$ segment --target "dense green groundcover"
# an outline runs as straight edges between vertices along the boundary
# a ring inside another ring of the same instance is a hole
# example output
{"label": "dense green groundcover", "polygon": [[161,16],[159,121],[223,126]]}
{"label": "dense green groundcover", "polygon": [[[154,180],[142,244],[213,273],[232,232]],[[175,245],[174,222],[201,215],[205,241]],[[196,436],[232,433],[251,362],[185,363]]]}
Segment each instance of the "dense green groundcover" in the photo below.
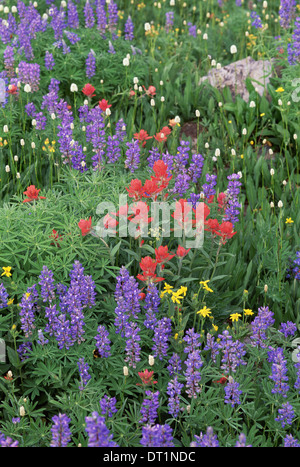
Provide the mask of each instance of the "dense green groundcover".
{"label": "dense green groundcover", "polygon": [[[242,1],[228,0],[104,1],[3,1],[0,5],[1,88],[0,175],[0,446],[30,447],[68,446],[127,447],[253,446],[258,447],[300,446],[300,301],[299,118],[299,29],[300,5],[296,0]],[[246,80],[250,100],[198,81],[211,70],[247,57],[272,61],[272,77],[262,97],[257,91],[256,83]],[[188,225],[203,238],[203,245],[192,245]],[[155,206],[171,208],[155,225]]]}

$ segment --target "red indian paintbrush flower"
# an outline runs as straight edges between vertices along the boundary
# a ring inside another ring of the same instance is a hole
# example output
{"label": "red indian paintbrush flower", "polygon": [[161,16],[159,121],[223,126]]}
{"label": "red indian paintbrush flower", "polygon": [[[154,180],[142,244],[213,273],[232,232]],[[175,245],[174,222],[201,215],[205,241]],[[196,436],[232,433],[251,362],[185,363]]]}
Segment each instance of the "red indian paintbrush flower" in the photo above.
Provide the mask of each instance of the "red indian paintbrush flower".
{"label": "red indian paintbrush flower", "polygon": [[[143,385],[157,384],[157,381],[153,381],[153,377],[154,371],[148,371],[147,369],[143,371],[145,372],[138,372],[138,374],[142,381]],[[137,383],[138,386],[142,385],[139,383]]]}
{"label": "red indian paintbrush flower", "polygon": [[129,197],[132,197],[136,201],[140,200],[143,196],[144,192],[143,187],[141,180],[137,179],[133,179],[135,180],[131,180],[131,182],[129,188],[125,187],[128,192]]}
{"label": "red indian paintbrush flower", "polygon": [[12,95],[14,95],[18,94],[18,90],[17,86],[13,85],[11,85],[8,90],[8,93]]}
{"label": "red indian paintbrush flower", "polygon": [[55,246],[60,247],[60,245],[59,240],[60,242],[63,238],[63,236],[59,234],[58,233],[54,228],[52,231],[52,235],[50,235],[50,238],[53,239],[54,243],[53,242],[49,245],[51,245]]}
{"label": "red indian paintbrush flower", "polygon": [[156,93],[156,89],[154,86],[150,85],[147,90],[143,84],[144,91],[145,89],[146,94],[152,97],[154,97]]}
{"label": "red indian paintbrush flower", "polygon": [[92,226],[92,222],[91,215],[88,220],[81,219],[79,223],[78,222],[78,227],[80,228],[82,235],[82,236],[86,236],[90,231]]}
{"label": "red indian paintbrush flower", "polygon": [[104,99],[103,98],[100,102],[99,100],[99,106],[101,110],[105,112],[107,108],[109,108],[112,106],[107,103],[109,102]]}
{"label": "red indian paintbrush flower", "polygon": [[168,246],[162,246],[162,245],[155,249],[156,262],[159,264],[162,264],[171,260],[175,255],[176,254],[170,254],[170,252],[168,250]]}
{"label": "red indian paintbrush flower", "polygon": [[82,90],[83,94],[84,94],[88,97],[92,97],[96,95],[94,94],[93,94],[95,90],[95,86],[94,88],[91,84],[87,83]]}
{"label": "red indian paintbrush flower", "polygon": [[139,264],[143,272],[143,274],[138,274],[137,277],[139,280],[144,281],[147,283],[154,282],[158,282],[164,280],[164,278],[156,276],[155,272],[158,262],[157,264],[157,261],[149,256],[145,256],[147,257],[142,258]]}
{"label": "red indian paintbrush flower", "polygon": [[190,247],[189,249],[185,249],[185,248],[179,245],[176,252],[176,256],[180,258],[182,258],[186,256],[190,250]]}
{"label": "red indian paintbrush flower", "polygon": [[39,196],[40,189],[38,189],[34,186],[36,185],[30,185],[25,192],[22,193],[29,197],[23,200],[23,203],[28,202],[30,202],[39,199],[46,199],[45,197],[41,196]]}
{"label": "red indian paintbrush flower", "polygon": [[148,135],[147,131],[146,131],[142,129],[139,132],[134,134],[134,139],[136,139],[141,143],[143,148],[146,144],[146,140],[150,139],[153,137]]}
{"label": "red indian paintbrush flower", "polygon": [[221,240],[223,244],[225,244],[227,240],[233,237],[237,232],[233,232],[233,224],[227,220],[220,225],[220,232],[214,232],[221,237]]}
{"label": "red indian paintbrush flower", "polygon": [[169,182],[172,178],[172,175],[168,177],[168,171],[167,173],[168,168],[166,164],[162,160],[158,160],[157,162],[156,160],[153,166],[153,170],[155,174],[155,176],[151,176],[151,180],[157,182],[158,186],[163,188],[161,189],[163,189],[167,187],[169,183]]}

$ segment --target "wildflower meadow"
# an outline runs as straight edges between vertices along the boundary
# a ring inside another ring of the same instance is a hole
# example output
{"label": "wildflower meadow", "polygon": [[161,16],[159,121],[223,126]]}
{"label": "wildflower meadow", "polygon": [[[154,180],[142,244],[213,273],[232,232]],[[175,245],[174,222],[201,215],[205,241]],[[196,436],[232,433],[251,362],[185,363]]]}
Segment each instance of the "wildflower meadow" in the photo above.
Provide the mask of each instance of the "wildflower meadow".
{"label": "wildflower meadow", "polygon": [[152,452],[148,461],[171,460],[155,457],[155,448],[163,448],[177,460],[191,460],[197,447],[300,447],[300,75],[300,2],[296,0],[37,0],[0,0],[0,14],[0,447],[109,447],[110,460],[121,460],[119,452],[135,453]]}

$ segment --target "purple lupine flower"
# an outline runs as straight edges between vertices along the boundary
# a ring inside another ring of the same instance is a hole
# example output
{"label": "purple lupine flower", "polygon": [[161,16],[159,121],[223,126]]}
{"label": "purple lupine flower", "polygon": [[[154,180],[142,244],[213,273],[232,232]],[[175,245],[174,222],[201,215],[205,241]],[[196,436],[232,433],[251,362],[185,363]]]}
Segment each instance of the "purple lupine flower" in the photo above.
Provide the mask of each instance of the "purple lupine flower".
{"label": "purple lupine flower", "polygon": [[70,321],[71,320],[67,319],[66,314],[61,314],[57,316],[56,315],[52,326],[52,330],[58,344],[59,349],[61,349],[65,348],[68,350],[74,343],[71,328]]}
{"label": "purple lupine flower", "polygon": [[133,276],[130,276],[128,271],[125,267],[121,267],[119,276],[117,278],[117,283],[114,296],[117,303],[117,307],[115,309],[116,316],[115,323],[116,329],[116,333],[120,333],[123,338],[124,336],[126,323],[128,323],[131,318],[136,319],[140,310],[140,304],[139,289],[138,284],[136,280]]}
{"label": "purple lupine flower", "polygon": [[283,429],[286,425],[291,425],[295,414],[294,410],[292,406],[289,402],[285,402],[285,404],[284,402],[279,410],[278,408],[278,415],[275,419],[275,421],[281,422],[281,425]]}
{"label": "purple lupine flower", "polygon": [[116,407],[116,403],[117,401],[115,397],[110,397],[106,395],[104,395],[104,397],[99,401],[101,410],[101,414],[104,416],[109,417],[109,418],[113,416],[113,414],[118,412],[117,408]]}
{"label": "purple lupine flower", "polygon": [[125,168],[129,169],[133,174],[137,169],[139,165],[140,161],[140,148],[139,141],[137,140],[132,140],[131,142],[127,142],[126,144],[127,148],[126,153]]}
{"label": "purple lupine flower", "polygon": [[68,9],[67,13],[68,13],[67,23],[69,28],[74,29],[78,29],[79,27],[79,17],[76,5],[71,1],[68,1]]}
{"label": "purple lupine flower", "polygon": [[235,445],[235,447],[252,447],[252,445],[246,445],[246,435],[244,433],[240,433],[240,434],[237,441]]}
{"label": "purple lupine flower", "polygon": [[214,188],[217,182],[217,175],[212,175],[206,174],[206,182],[207,183],[203,184],[202,189],[206,199],[208,199],[213,196],[214,196],[216,192]]}
{"label": "purple lupine flower", "polygon": [[297,359],[298,361],[294,364],[297,374],[297,378],[294,384],[294,388],[298,391],[300,395],[300,348],[298,347]]}
{"label": "purple lupine flower", "polygon": [[115,134],[119,141],[122,142],[125,140],[126,134],[126,124],[123,119],[124,118],[122,118],[117,121],[115,128]]}
{"label": "purple lupine flower", "polygon": [[134,25],[130,15],[128,18],[126,22],[124,27],[125,35],[125,40],[132,41],[134,38]]}
{"label": "purple lupine flower", "polygon": [[84,326],[85,325],[82,301],[81,291],[79,286],[72,285],[69,290],[67,296],[67,310],[69,314],[71,322],[70,321],[71,326],[70,330],[73,342],[81,343],[85,340],[83,336],[85,332]]}
{"label": "purple lupine flower", "polygon": [[197,29],[196,25],[194,25],[190,22],[186,23],[188,24],[189,30],[189,36],[192,36],[196,38],[197,36]]}
{"label": "purple lupine flower", "polygon": [[50,447],[67,447],[67,446],[71,439],[71,432],[69,426],[71,419],[65,414],[58,413],[60,414],[53,416],[52,420],[53,424],[51,428],[52,438],[51,442]]}
{"label": "purple lupine flower", "polygon": [[274,394],[278,393],[282,395],[283,397],[287,397],[287,393],[289,390],[289,385],[285,382],[288,381],[287,373],[288,371],[287,366],[287,362],[284,356],[283,350],[280,346],[276,349],[270,347],[270,351],[268,353],[268,361],[272,363],[272,375],[269,375],[270,379],[274,381],[275,385],[271,392]]}
{"label": "purple lupine flower", "polygon": [[154,424],[155,421],[158,415],[157,410],[159,406],[159,391],[152,393],[152,391],[146,389],[145,394],[145,398],[143,401],[142,406],[140,412],[142,416],[142,417],[138,423],[142,423],[150,425]]}
{"label": "purple lupine flower", "polygon": [[141,360],[140,354],[141,350],[141,347],[139,343],[141,339],[139,335],[140,329],[135,322],[131,322],[126,324],[125,332],[126,344],[125,348],[126,354],[125,362],[127,362],[129,366],[136,368],[136,363]]}
{"label": "purple lupine flower", "polygon": [[148,425],[142,427],[142,438],[140,442],[144,447],[172,447],[174,446],[172,434],[173,430],[169,425],[161,425],[157,424],[152,426]]}
{"label": "purple lupine flower", "polygon": [[190,203],[194,209],[196,209],[200,199],[200,194],[192,193],[191,193],[189,198],[187,199],[188,203]]}
{"label": "purple lupine flower", "polygon": [[238,341],[239,340],[234,341],[232,337],[227,330],[224,330],[222,334],[217,337],[220,339],[219,344],[219,348],[222,350],[223,354],[221,362],[221,368],[225,374],[231,374],[231,372],[236,372],[237,367],[241,365],[246,365],[246,363],[243,359],[243,356],[247,353],[244,349],[244,344]]}
{"label": "purple lupine flower", "polygon": [[114,40],[115,36],[114,33],[116,29],[118,21],[118,8],[116,3],[112,0],[111,0],[108,5],[108,30],[112,33],[112,37]]}
{"label": "purple lupine flower", "polygon": [[240,190],[241,182],[239,181],[240,177],[239,174],[232,174],[227,177],[228,181],[229,179],[227,190],[227,202],[225,210],[225,214],[223,220],[224,221],[230,221],[233,225],[238,221],[239,209],[242,207],[238,201],[238,197]]}
{"label": "purple lupine flower", "polygon": [[282,28],[287,29],[291,26],[291,23],[295,17],[296,13],[296,0],[281,0],[279,12],[280,20],[280,24]]}
{"label": "purple lupine flower", "polygon": [[46,50],[45,57],[45,65],[46,69],[50,71],[54,68],[55,64],[54,58],[52,53],[47,51]]}
{"label": "purple lupine flower", "polygon": [[241,403],[240,398],[240,394],[241,396],[242,392],[239,388],[240,386],[238,382],[234,381],[233,377],[229,376],[226,384],[224,387],[225,395],[224,402],[225,404],[229,404],[233,407],[240,404]]}
{"label": "purple lupine flower", "polygon": [[18,423],[20,423],[20,417],[13,417],[11,421],[12,421],[12,423],[16,425]]}
{"label": "purple lupine flower", "polygon": [[65,12],[62,6],[59,10],[55,5],[52,4],[50,9],[49,10],[49,15],[51,18],[50,27],[52,28],[54,32],[54,36],[55,40],[58,40],[62,38],[64,29],[66,28],[67,24],[66,25]]}
{"label": "purple lupine flower", "polygon": [[34,118],[34,117],[37,112],[37,110],[35,104],[31,102],[30,102],[25,105],[25,110],[28,116]]}
{"label": "purple lupine flower", "polygon": [[260,17],[257,12],[253,11],[252,11],[250,15],[253,20],[252,25],[254,27],[257,29],[262,28],[262,22]]}
{"label": "purple lupine flower", "polygon": [[18,447],[19,443],[17,440],[13,440],[13,439],[9,437],[5,437],[5,435],[3,435],[0,431],[0,446],[3,447]]}
{"label": "purple lupine flower", "polygon": [[84,357],[81,357],[77,363],[79,371],[80,378],[80,382],[79,389],[81,391],[84,389],[88,382],[91,378],[91,376],[89,373],[89,365],[84,361]]}
{"label": "purple lupine flower", "polygon": [[180,357],[177,353],[173,353],[172,357],[170,358],[168,362],[169,364],[167,368],[169,372],[170,377],[171,376],[179,374],[182,368],[182,363]]}
{"label": "purple lupine flower", "polygon": [[[290,65],[295,65],[300,62],[300,17],[297,17],[295,21],[293,34],[292,37],[292,42],[288,44],[287,48],[288,56],[288,60]],[[299,279],[300,277],[300,272],[299,274]]]}
{"label": "purple lupine flower", "polygon": [[195,441],[190,442],[190,447],[219,447],[219,442],[217,437],[218,436],[214,434],[213,429],[210,425],[207,429],[206,434],[203,434],[202,431],[198,437],[198,435],[194,435]]}
{"label": "purple lupine flower", "polygon": [[76,33],[65,30],[64,33],[69,41],[73,45],[80,41],[82,39]]}
{"label": "purple lupine flower", "polygon": [[48,322],[46,325],[45,330],[45,332],[49,333],[50,337],[51,336],[55,334],[56,326],[56,319],[59,314],[59,312],[56,308],[56,304],[52,305],[48,306],[50,307],[45,307],[45,318],[47,318]]}
{"label": "purple lupine flower", "polygon": [[173,380],[169,381],[167,389],[167,393],[169,396],[168,405],[168,409],[169,407],[168,413],[176,419],[180,411],[180,400],[181,390],[183,389],[184,385],[180,383],[179,383],[177,375]]}
{"label": "purple lupine flower", "polygon": [[161,361],[167,355],[168,345],[168,340],[171,334],[172,329],[171,324],[171,318],[163,318],[158,321],[156,326],[154,330],[154,338],[153,336],[154,345],[152,349],[153,355],[154,357],[158,357]]}
{"label": "purple lupine flower", "polygon": [[204,348],[204,350],[210,350],[211,352],[211,358],[214,363],[216,363],[216,358],[219,353],[220,347],[219,348],[219,343],[216,341],[214,336],[213,336],[209,333],[207,333],[206,339],[206,344]]}
{"label": "purple lupine flower", "polygon": [[198,349],[188,354],[185,364],[187,368],[185,372],[186,384],[186,392],[190,398],[197,398],[197,394],[201,391],[199,384],[201,380],[201,374],[199,370],[203,365],[203,362],[200,354],[200,350]]}
{"label": "purple lupine flower", "polygon": [[204,160],[203,156],[200,154],[194,154],[193,153],[191,162],[188,170],[188,174],[189,174],[193,183],[197,183],[197,182],[200,178],[201,177]]}
{"label": "purple lupine flower", "polygon": [[290,336],[294,336],[294,335],[297,330],[297,325],[294,323],[290,321],[285,322],[287,323],[281,323],[279,330],[279,332],[283,333],[285,338],[287,338]]}
{"label": "purple lupine flower", "polygon": [[37,342],[38,344],[43,346],[47,344],[49,341],[47,338],[46,340],[41,329],[39,329],[38,332],[38,338]]}
{"label": "purple lupine flower", "polygon": [[116,52],[111,41],[109,41],[108,53],[115,54]]}
{"label": "purple lupine flower", "polygon": [[174,25],[174,12],[172,11],[168,11],[170,12],[166,12],[165,16],[166,20],[165,25],[165,32],[168,33],[171,31]]}
{"label": "purple lupine flower", "polygon": [[187,330],[184,339],[183,337],[183,341],[186,343],[186,347],[184,348],[184,352],[186,353],[190,353],[196,350],[200,347],[201,344],[199,340],[200,340],[200,334],[196,333],[192,327],[191,329]]}
{"label": "purple lupine flower", "polygon": [[34,284],[33,286],[28,288],[26,293],[24,293],[20,303],[20,308],[21,310],[19,314],[22,325],[21,328],[26,336],[24,337],[29,337],[32,333],[33,329],[35,329],[34,320],[35,322],[35,312],[37,303],[38,293]]}
{"label": "purple lupine flower", "polygon": [[173,194],[178,196],[183,197],[188,190],[189,190],[190,186],[191,177],[190,176],[185,168],[182,168],[182,171],[176,176],[175,181],[174,187],[172,191]]}
{"label": "purple lupine flower", "polygon": [[300,447],[300,442],[291,435],[286,435],[284,439],[284,447]]}
{"label": "purple lupine flower", "polygon": [[15,76],[14,61],[15,63],[14,53],[14,49],[13,47],[8,45],[5,49],[3,53],[4,61],[4,66],[7,73],[8,78],[11,78]]}
{"label": "purple lupine flower", "polygon": [[93,50],[90,50],[90,51],[86,60],[86,75],[88,78],[92,78],[96,73],[96,61],[95,54]]}
{"label": "purple lupine flower", "polygon": [[39,90],[40,74],[40,65],[37,63],[28,63],[24,61],[21,61],[18,66],[19,70],[19,78],[20,82],[25,84],[29,84],[31,88],[31,92],[35,92]]}
{"label": "purple lupine flower", "polygon": [[52,271],[45,266],[43,266],[41,273],[39,277],[40,281],[39,280],[39,285],[41,285],[41,291],[40,293],[44,303],[48,301],[51,304],[55,299],[55,289],[54,276]]}
{"label": "purple lupine flower", "polygon": [[148,164],[150,168],[153,168],[154,163],[159,160],[160,160],[161,156],[160,152],[158,147],[154,147],[154,148],[149,149],[149,154],[147,160]]}
{"label": "purple lupine flower", "polygon": [[97,28],[102,36],[104,36],[106,29],[107,25],[106,12],[103,3],[100,1],[102,0],[97,0],[96,3],[96,8],[97,24]]}
{"label": "purple lupine flower", "polygon": [[81,172],[82,173],[88,170],[88,168],[86,162],[86,155],[85,155],[81,144],[78,143],[78,141],[74,141],[70,149],[70,156],[72,168]]}
{"label": "purple lupine flower", "polygon": [[95,109],[90,109],[86,117],[86,121],[88,124],[86,127],[86,140],[91,143],[93,147],[93,151],[95,154],[91,157],[92,163],[94,170],[101,169],[103,163],[103,159],[105,152],[104,150],[106,145],[105,135],[104,126],[105,128],[104,120],[102,115],[102,111],[98,105]]}
{"label": "purple lupine flower", "polygon": [[94,12],[92,7],[89,2],[89,0],[86,0],[86,2],[84,8],[85,24],[85,28],[93,29],[95,23]]}
{"label": "purple lupine flower", "polygon": [[108,358],[111,354],[110,345],[111,343],[109,339],[109,333],[106,329],[104,325],[99,325],[97,329],[97,336],[93,337],[96,341],[96,347],[100,356],[103,358]]}
{"label": "purple lupine flower", "polygon": [[107,145],[106,152],[107,162],[110,163],[116,163],[121,156],[121,151],[120,142],[117,136],[115,135],[109,135],[107,139]]}
{"label": "purple lupine flower", "polygon": [[9,296],[7,292],[5,287],[4,286],[2,282],[0,285],[0,309],[4,308],[8,306],[8,298]]}
{"label": "purple lupine flower", "polygon": [[153,330],[155,327],[157,322],[157,318],[156,316],[159,311],[160,299],[159,292],[156,284],[152,283],[149,283],[146,293],[145,302],[144,309],[145,307],[145,316],[146,318],[144,322],[145,327]]}
{"label": "purple lupine flower", "polygon": [[266,333],[269,327],[270,327],[275,323],[275,319],[273,318],[274,314],[268,307],[262,307],[258,309],[258,313],[254,320],[251,322],[252,334],[250,337],[253,346],[258,346],[262,348],[266,348],[267,346],[265,342],[267,339],[267,335]]}
{"label": "purple lupine flower", "polygon": [[113,436],[109,431],[105,424],[105,417],[101,416],[96,411],[90,416],[85,418],[86,423],[86,427],[85,429],[88,435],[88,447],[118,447],[116,443],[112,440]]}
{"label": "purple lupine flower", "polygon": [[17,352],[21,361],[23,362],[24,361],[28,358],[29,355],[27,354],[31,353],[32,349],[32,345],[31,342],[27,342],[22,344],[18,347]]}
{"label": "purple lupine flower", "polygon": [[287,269],[287,273],[286,277],[288,278],[292,278],[298,280],[300,280],[300,251],[297,251],[296,254],[296,258],[292,259],[294,260],[289,259],[290,263],[290,267]]}
{"label": "purple lupine flower", "polygon": [[182,169],[186,167],[189,159],[190,144],[189,141],[186,141],[182,140],[177,148],[177,152],[175,156],[174,157],[173,169],[174,169],[176,173],[181,173]]}

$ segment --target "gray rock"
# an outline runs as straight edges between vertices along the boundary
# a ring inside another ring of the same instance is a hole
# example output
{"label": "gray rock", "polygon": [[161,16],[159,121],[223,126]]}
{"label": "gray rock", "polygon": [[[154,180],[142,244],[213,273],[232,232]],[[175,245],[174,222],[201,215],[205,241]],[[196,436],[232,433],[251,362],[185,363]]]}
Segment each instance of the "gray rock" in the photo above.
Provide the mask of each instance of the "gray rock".
{"label": "gray rock", "polygon": [[265,60],[261,60],[257,61],[250,57],[234,62],[219,69],[213,68],[209,70],[208,75],[201,78],[199,82],[199,85],[207,80],[209,84],[216,88],[221,89],[227,86],[229,87],[233,96],[240,95],[247,103],[249,100],[249,94],[245,84],[246,78],[249,77],[253,85],[257,88],[258,92],[261,96],[267,91],[267,86],[272,75],[272,62]]}

